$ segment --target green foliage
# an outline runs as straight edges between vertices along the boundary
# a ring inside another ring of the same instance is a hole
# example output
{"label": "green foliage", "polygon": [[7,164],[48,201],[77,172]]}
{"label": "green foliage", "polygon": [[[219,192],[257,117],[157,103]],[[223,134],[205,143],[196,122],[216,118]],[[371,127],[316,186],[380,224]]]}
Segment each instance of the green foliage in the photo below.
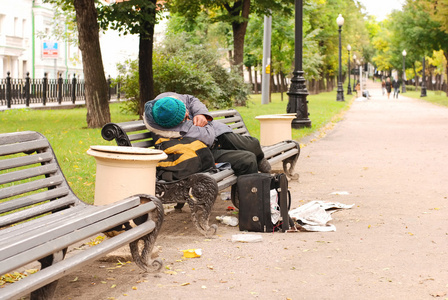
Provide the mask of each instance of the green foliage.
{"label": "green foliage", "polygon": [[[359,58],[363,57],[366,62],[371,53],[367,46],[369,43],[369,35],[366,26],[366,22],[364,15],[361,11],[361,5],[358,1],[348,0],[313,0],[307,1],[304,7],[304,38],[310,33],[310,41],[317,43],[319,52],[323,61],[320,70],[320,74],[327,74],[332,77],[337,74],[339,66],[338,59],[339,53],[338,49],[339,45],[339,34],[336,19],[340,13],[345,19],[341,34],[342,60],[346,62],[348,53],[346,48],[349,43],[352,49],[351,55],[355,54]],[[344,73],[347,67],[344,63],[342,67]],[[308,58],[304,58],[305,64]],[[317,65],[315,63],[311,66]]]}
{"label": "green foliage", "polygon": [[77,27],[75,10],[72,2],[68,0],[43,0],[44,3],[49,3],[54,5],[53,14],[54,12],[53,18],[50,25],[50,33],[48,34],[44,32],[37,32],[37,36],[41,38],[53,38],[57,40],[65,41],[72,45],[78,45],[78,29]]}
{"label": "green foliage", "polygon": [[[227,69],[223,67],[220,59],[222,55],[217,51],[201,45],[195,45],[189,42],[189,35],[179,35],[166,38],[163,44],[154,51],[153,64],[154,89],[155,95],[172,90],[177,93],[194,95],[206,103],[209,108],[225,108],[234,105],[244,105],[249,93],[248,86],[243,82],[243,78],[232,68]],[[138,71],[138,62],[129,60],[119,65],[118,69],[120,74],[117,80],[123,82],[122,89],[131,101],[126,107],[126,111],[135,113],[138,106],[139,97],[138,82],[139,78]]]}
{"label": "green foliage", "polygon": [[129,0],[125,1],[118,1],[108,5],[102,5],[100,2],[97,6],[98,10],[98,20],[100,27],[104,30],[110,29],[117,30],[124,35],[131,34],[142,34],[146,35],[149,34],[148,24],[153,26],[157,22],[156,15],[158,12],[160,16],[164,9],[162,4],[156,4],[155,0],[147,1],[149,0]]}

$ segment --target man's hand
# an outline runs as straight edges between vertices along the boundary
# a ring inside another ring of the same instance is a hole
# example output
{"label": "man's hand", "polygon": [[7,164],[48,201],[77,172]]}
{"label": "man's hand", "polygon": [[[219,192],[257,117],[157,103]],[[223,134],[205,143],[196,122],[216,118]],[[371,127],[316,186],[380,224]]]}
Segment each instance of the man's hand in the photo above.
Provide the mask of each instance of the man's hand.
{"label": "man's hand", "polygon": [[202,127],[206,126],[209,123],[204,115],[195,115],[193,119],[193,123],[195,126]]}

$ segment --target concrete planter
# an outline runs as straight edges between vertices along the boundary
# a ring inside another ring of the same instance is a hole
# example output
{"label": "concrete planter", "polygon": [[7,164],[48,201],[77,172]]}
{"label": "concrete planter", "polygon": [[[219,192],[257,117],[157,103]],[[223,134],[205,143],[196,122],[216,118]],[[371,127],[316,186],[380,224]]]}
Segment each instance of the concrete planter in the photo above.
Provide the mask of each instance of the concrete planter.
{"label": "concrete planter", "polygon": [[273,115],[265,115],[257,116],[256,118],[260,123],[260,144],[263,146],[273,145],[273,144],[287,140],[291,140],[292,138],[291,122],[296,116],[296,114],[275,114]]}
{"label": "concrete planter", "polygon": [[142,148],[110,146],[91,146],[87,154],[95,157],[97,166],[96,171],[96,180],[94,205],[102,205],[115,202],[130,196],[137,194],[144,194],[155,195],[156,167],[159,161],[167,158],[167,155],[161,150]]}

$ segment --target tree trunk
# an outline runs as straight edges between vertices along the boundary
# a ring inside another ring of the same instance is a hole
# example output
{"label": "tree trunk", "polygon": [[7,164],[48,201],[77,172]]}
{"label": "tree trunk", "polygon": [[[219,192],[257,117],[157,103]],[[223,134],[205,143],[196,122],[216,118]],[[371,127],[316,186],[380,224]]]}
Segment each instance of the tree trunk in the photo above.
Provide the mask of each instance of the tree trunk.
{"label": "tree trunk", "polygon": [[322,76],[319,80],[319,93],[323,91],[325,91],[325,82],[323,77]]}
{"label": "tree trunk", "polygon": [[99,39],[99,28],[97,18],[97,12],[94,4],[94,0],[75,0],[74,4],[78,29],[79,47],[81,51],[83,63],[83,69],[85,81],[85,100],[87,111],[86,119],[88,128],[100,128],[111,120],[108,99],[108,88],[103,65]]}
{"label": "tree trunk", "polygon": [[287,91],[286,90],[285,79],[284,73],[282,72],[280,72],[280,78],[281,86],[281,90],[282,96],[281,94],[281,99],[283,102],[283,92]]}
{"label": "tree trunk", "polygon": [[228,50],[229,61],[233,66],[233,57],[232,50]]}
{"label": "tree trunk", "polygon": [[254,72],[254,93],[257,94],[258,94],[258,83],[257,72],[256,67],[255,65]]}
{"label": "tree trunk", "polygon": [[155,99],[154,90],[154,86],[152,65],[153,51],[153,43],[154,29],[156,17],[156,0],[150,0],[154,5],[152,9],[148,7],[147,15],[151,15],[151,19],[152,21],[148,21],[141,24],[142,28],[139,38],[139,84],[140,92],[138,113],[140,118],[141,118],[144,112],[144,106],[146,102]]}
{"label": "tree trunk", "polygon": [[[444,49],[443,54],[444,52],[445,59],[448,61],[448,49]],[[445,83],[445,91],[448,98],[448,81],[446,85]],[[448,63],[446,65],[446,71],[445,73],[448,77]]]}
{"label": "tree trunk", "polygon": [[279,72],[276,74],[277,82],[277,92],[282,92],[282,87],[281,80]]}
{"label": "tree trunk", "polygon": [[252,75],[252,69],[250,65],[248,68],[247,66],[247,69],[249,77],[249,81],[252,88],[251,92],[253,92],[254,88],[253,80]]}
{"label": "tree trunk", "polygon": [[434,90],[433,82],[432,78],[433,76],[431,68],[429,71],[429,75],[426,77],[428,77],[427,80],[427,84],[428,90]]}
{"label": "tree trunk", "polygon": [[238,69],[240,72],[241,76],[243,76],[243,68],[244,46],[244,39],[246,32],[250,10],[250,0],[237,0],[231,9],[229,6],[226,7],[230,15],[235,18],[242,19],[244,21],[236,21],[232,22],[233,36],[234,42],[233,65],[238,67]]}

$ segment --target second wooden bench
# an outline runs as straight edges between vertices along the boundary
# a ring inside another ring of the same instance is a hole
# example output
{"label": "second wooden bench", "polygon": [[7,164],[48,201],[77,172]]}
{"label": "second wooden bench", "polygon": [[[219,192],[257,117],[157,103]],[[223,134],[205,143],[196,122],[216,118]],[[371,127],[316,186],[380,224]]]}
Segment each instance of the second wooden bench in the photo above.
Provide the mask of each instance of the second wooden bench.
{"label": "second wooden bench", "polygon": [[[219,172],[211,173],[200,173],[191,175],[185,179],[171,182],[166,182],[159,180],[156,183],[156,196],[161,199],[163,203],[178,203],[176,209],[181,209],[184,203],[188,203],[191,209],[191,213],[193,221],[198,230],[205,235],[215,234],[216,229],[216,225],[209,226],[208,221],[211,209],[218,194],[218,192],[232,186],[232,202],[238,207],[237,199],[235,199],[235,185],[237,181],[237,177],[231,169],[227,169]],[[148,148],[149,147],[154,147],[156,137],[154,133],[148,130],[142,120],[119,123],[108,123],[102,129],[101,133],[103,138],[108,141],[114,140],[118,146],[127,146]],[[290,179],[298,179],[298,175],[294,173],[295,166],[300,154],[300,147],[298,142],[291,140],[286,140],[272,145],[263,147],[263,151],[268,162],[273,166],[282,162],[283,170]],[[235,133],[243,135],[250,135],[242,117],[239,112],[233,109],[209,112],[215,121],[221,122],[230,126]]]}

